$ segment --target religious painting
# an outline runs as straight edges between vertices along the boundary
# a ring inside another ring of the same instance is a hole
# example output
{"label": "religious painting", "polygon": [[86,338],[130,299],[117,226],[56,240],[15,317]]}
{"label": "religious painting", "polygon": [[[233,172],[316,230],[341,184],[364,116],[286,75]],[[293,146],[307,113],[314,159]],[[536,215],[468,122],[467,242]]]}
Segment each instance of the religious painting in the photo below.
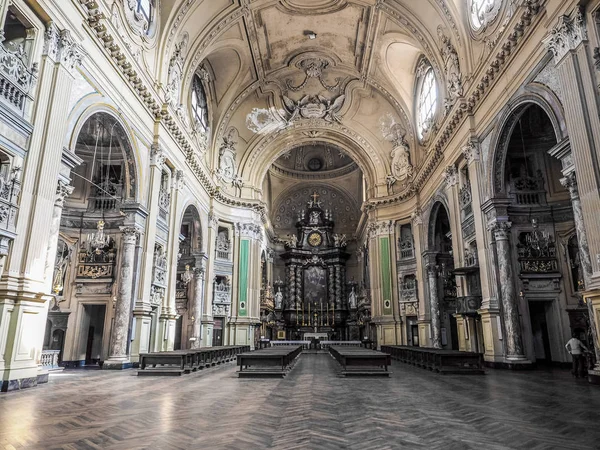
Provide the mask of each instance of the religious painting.
{"label": "religious painting", "polygon": [[320,266],[310,266],[304,270],[304,296],[305,302],[309,302],[312,304],[319,304],[319,302],[327,303],[327,278],[326,269]]}

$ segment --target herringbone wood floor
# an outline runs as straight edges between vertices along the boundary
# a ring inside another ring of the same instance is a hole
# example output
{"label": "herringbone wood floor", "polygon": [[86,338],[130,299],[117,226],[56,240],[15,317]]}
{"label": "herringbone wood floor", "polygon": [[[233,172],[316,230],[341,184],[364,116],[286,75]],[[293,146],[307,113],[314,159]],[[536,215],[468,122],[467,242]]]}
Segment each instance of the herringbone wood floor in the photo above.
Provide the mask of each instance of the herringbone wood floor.
{"label": "herringbone wood floor", "polygon": [[580,380],[572,380],[568,371],[546,371],[524,372],[490,371],[484,376],[442,376],[394,362],[392,378],[341,378],[336,375],[337,364],[326,354],[304,354],[290,375],[284,379],[237,379],[233,364],[176,378],[157,378],[137,377],[136,372],[68,371],[52,377],[49,384],[24,391],[0,395],[0,448],[87,449],[234,449],[239,450],[268,448],[285,449],[492,449],[525,448],[529,450],[600,448],[600,389]]}

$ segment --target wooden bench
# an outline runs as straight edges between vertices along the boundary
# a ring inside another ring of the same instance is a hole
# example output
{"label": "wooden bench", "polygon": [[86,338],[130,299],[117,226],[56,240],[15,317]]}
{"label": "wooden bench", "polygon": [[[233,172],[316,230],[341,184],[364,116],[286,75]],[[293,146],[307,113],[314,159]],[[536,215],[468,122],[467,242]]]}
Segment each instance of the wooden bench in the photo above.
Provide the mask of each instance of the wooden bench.
{"label": "wooden bench", "polygon": [[335,358],[342,368],[342,376],[363,375],[373,376],[373,375],[389,377],[390,373],[388,367],[391,363],[391,358],[389,354],[384,353],[377,351],[360,347],[350,346],[342,346],[330,345],[329,350],[330,354]]}
{"label": "wooden bench", "polygon": [[404,346],[382,346],[381,350],[386,353],[390,354],[392,358],[404,363],[410,364],[443,374],[484,374],[483,361],[483,356],[479,353],[450,350],[427,348]]}
{"label": "wooden bench", "polygon": [[296,346],[278,346],[241,354],[237,355],[237,360],[239,367],[238,377],[284,377],[291,369],[295,360],[301,353],[303,348],[300,344]]}
{"label": "wooden bench", "polygon": [[153,375],[178,376],[219,364],[235,360],[237,355],[250,350],[250,346],[227,346],[223,347],[210,347],[198,349],[145,353],[140,354],[140,367],[138,371],[138,375],[145,376]]}

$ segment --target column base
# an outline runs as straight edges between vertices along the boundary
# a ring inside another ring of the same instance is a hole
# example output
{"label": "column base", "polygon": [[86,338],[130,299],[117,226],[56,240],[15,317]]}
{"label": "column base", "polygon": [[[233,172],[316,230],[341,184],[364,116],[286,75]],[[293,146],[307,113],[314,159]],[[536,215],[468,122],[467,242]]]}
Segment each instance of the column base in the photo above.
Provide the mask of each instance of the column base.
{"label": "column base", "polygon": [[15,391],[37,386],[39,384],[43,384],[48,382],[48,374],[47,372],[41,373],[34,377],[30,377],[18,379],[10,380],[5,380],[1,381],[0,392],[6,392]]}
{"label": "column base", "polygon": [[119,370],[128,369],[133,367],[133,363],[128,360],[117,359],[117,358],[113,359],[109,359],[103,362],[102,369],[105,370]]}

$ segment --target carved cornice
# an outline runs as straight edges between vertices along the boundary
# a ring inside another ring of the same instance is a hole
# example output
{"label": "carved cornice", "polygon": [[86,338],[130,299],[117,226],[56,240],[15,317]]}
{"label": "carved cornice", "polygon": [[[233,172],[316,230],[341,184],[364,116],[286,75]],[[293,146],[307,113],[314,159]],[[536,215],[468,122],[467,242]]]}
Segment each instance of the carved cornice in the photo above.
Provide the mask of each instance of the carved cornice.
{"label": "carved cornice", "polygon": [[585,22],[585,18],[582,7],[578,6],[570,15],[563,15],[559,17],[557,24],[550,32],[543,42],[554,55],[555,64],[558,64],[569,51],[574,50],[583,42],[588,39],[587,31]]}

